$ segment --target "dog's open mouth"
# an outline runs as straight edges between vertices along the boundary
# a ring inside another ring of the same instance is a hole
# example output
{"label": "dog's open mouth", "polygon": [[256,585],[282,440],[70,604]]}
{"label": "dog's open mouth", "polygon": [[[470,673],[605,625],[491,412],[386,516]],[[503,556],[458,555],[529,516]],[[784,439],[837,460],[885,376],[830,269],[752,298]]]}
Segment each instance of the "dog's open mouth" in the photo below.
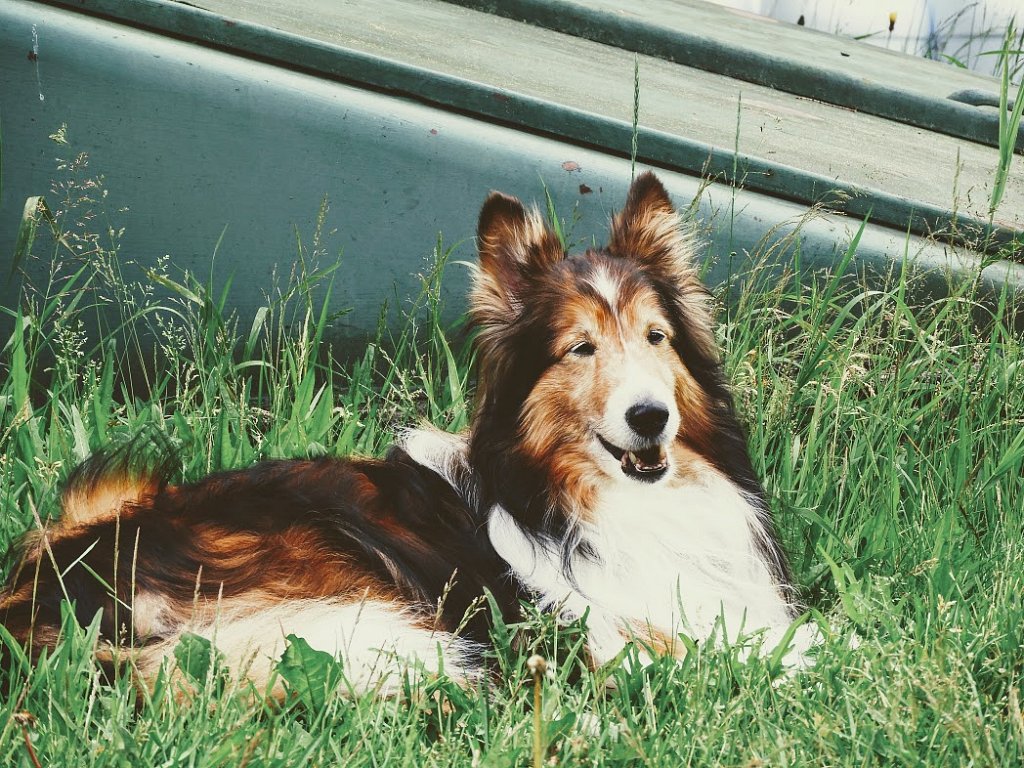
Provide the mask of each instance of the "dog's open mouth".
{"label": "dog's open mouth", "polygon": [[660,479],[666,473],[668,466],[668,459],[664,446],[657,445],[642,449],[628,450],[614,446],[598,434],[598,439],[602,445],[620,464],[623,473],[635,479],[646,482],[654,482]]}

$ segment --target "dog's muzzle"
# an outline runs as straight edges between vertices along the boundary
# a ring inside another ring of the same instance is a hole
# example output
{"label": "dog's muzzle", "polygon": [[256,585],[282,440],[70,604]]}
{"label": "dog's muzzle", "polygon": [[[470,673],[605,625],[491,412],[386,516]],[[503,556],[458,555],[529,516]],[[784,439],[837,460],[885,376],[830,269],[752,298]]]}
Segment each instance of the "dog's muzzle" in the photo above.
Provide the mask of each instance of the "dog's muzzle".
{"label": "dog's muzzle", "polygon": [[634,479],[646,482],[655,482],[666,474],[668,467],[668,458],[664,445],[658,444],[647,448],[627,450],[613,445],[598,434],[599,440],[604,448],[619,462],[623,473]]}

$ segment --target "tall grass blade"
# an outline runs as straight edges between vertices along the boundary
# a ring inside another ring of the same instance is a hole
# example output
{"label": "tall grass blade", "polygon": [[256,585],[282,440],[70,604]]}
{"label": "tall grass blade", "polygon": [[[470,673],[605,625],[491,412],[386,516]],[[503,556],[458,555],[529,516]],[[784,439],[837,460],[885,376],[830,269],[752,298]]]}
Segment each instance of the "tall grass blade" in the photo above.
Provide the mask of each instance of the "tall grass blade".
{"label": "tall grass blade", "polygon": [[993,217],[1003,198],[1014,154],[1019,140],[1021,121],[1024,114],[1024,77],[1019,84],[1016,97],[1011,105],[1009,101],[1010,95],[1011,46],[1014,36],[1014,26],[1012,21],[1007,28],[1002,49],[999,53],[1001,74],[1000,79],[998,139],[999,157],[990,198],[989,215]]}
{"label": "tall grass blade", "polygon": [[56,238],[58,234],[58,225],[43,196],[31,196],[26,200],[16,233],[15,244],[8,279],[13,277],[30,254],[35,239],[40,218],[51,226]]}

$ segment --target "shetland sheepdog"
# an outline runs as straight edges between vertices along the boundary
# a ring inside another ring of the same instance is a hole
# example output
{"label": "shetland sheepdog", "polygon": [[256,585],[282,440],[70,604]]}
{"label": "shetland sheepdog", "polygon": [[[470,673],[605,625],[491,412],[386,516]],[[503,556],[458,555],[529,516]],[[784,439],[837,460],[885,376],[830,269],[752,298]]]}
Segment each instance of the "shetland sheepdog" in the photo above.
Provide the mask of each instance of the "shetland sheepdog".
{"label": "shetland sheepdog", "polygon": [[[797,613],[791,576],[723,374],[709,300],[694,265],[694,241],[658,178],[648,172],[634,180],[623,209],[612,217],[608,247],[569,255],[538,212],[495,191],[484,202],[478,225],[479,264],[471,294],[478,380],[473,425],[464,436],[423,428],[406,432],[383,461],[364,458],[267,461],[175,486],[157,464],[138,459],[135,448],[98,454],[70,474],[57,521],[27,538],[0,606],[2,623],[35,653],[59,640],[62,602],[69,599],[78,622],[88,624],[100,615],[99,657],[128,659],[145,681],[154,678],[186,631],[209,638],[236,674],[266,685],[291,633],[342,659],[349,683],[358,691],[393,692],[395,657],[469,681],[485,670],[490,611],[472,611],[487,590],[507,620],[519,617],[523,600],[568,617],[586,615],[589,660],[596,666],[610,661],[632,640],[644,654],[682,655],[681,632],[697,640],[764,629],[769,645],[784,637]],[[812,638],[807,630],[794,635],[790,656],[799,664]]]}

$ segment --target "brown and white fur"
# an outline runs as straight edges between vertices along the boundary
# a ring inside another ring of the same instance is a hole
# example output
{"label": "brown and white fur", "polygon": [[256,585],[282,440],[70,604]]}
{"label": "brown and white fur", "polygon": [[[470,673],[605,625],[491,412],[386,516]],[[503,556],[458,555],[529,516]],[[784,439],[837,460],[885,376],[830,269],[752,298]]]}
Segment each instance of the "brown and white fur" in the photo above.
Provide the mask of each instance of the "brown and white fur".
{"label": "brown and white fur", "polygon": [[[519,616],[520,600],[533,600],[543,609],[587,618],[590,657],[596,665],[610,660],[633,638],[648,652],[680,655],[682,631],[697,640],[764,629],[768,646],[778,642],[796,616],[791,578],[724,379],[707,294],[696,273],[693,242],[660,182],[648,172],[634,181],[623,210],[612,218],[608,247],[569,256],[537,211],[496,192],[483,204],[478,229],[479,264],[471,297],[478,370],[475,416],[467,436],[424,429],[407,432],[387,458],[266,462],[183,485],[168,485],[166,472],[135,456],[138,446],[98,455],[74,472],[65,489],[62,519],[26,544],[19,567],[0,603],[0,621],[35,652],[57,640],[65,592],[83,624],[100,614],[105,647],[121,646],[145,679],[152,679],[184,631],[208,635],[238,674],[265,684],[289,634],[302,635],[313,647],[341,656],[355,690],[393,691],[395,656],[469,680],[480,673],[489,636],[486,612],[471,612],[486,589],[509,620]],[[798,664],[815,636],[801,627],[789,657]]]}

